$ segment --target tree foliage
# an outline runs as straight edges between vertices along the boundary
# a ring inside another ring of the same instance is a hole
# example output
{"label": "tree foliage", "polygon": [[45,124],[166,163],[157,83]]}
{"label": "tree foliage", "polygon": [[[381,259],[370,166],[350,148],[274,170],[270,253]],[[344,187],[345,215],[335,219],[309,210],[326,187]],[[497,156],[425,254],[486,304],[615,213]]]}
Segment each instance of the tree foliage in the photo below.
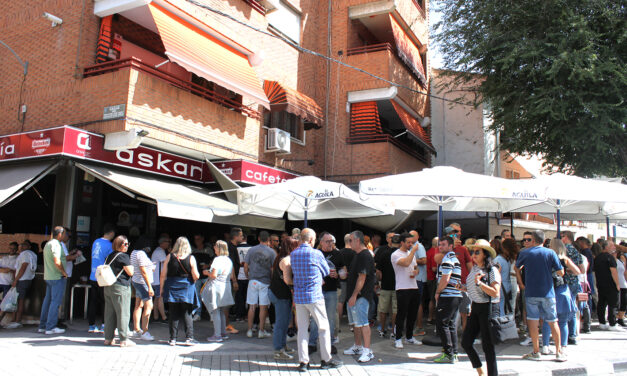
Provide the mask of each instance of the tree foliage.
{"label": "tree foliage", "polygon": [[584,176],[604,175],[609,176],[627,176],[627,106],[625,102],[627,91],[626,62],[627,43],[626,10],[627,0],[516,0],[435,0],[431,3],[442,13],[442,21],[434,26],[434,39],[442,52],[445,65],[455,77],[454,85],[469,82],[477,77],[467,73],[481,74],[484,78],[478,89],[480,100],[488,103],[493,112],[493,129],[501,132],[501,148],[517,154],[541,154],[545,160],[547,167]]}

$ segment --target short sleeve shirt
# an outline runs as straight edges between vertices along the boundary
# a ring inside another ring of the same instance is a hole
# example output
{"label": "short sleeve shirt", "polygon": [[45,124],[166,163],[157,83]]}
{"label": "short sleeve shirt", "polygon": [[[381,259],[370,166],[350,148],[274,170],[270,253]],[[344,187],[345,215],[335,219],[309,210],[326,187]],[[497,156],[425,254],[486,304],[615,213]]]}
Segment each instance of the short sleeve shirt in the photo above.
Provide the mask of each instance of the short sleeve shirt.
{"label": "short sleeve shirt", "polygon": [[[476,286],[475,277],[478,273],[483,272],[485,275],[485,271],[481,270],[477,265],[473,265],[473,267],[469,273],[467,283],[467,292],[470,300],[475,303],[498,303],[500,300],[500,296],[495,298],[493,297],[490,301],[490,296],[485,293],[479,286]],[[501,274],[496,267],[492,266],[490,270],[489,276],[485,276],[485,281],[482,281],[488,285],[491,285],[495,282],[501,283]]]}
{"label": "short sleeve shirt", "polygon": [[65,255],[63,252],[61,244],[57,239],[52,239],[46,243],[43,253],[44,253],[44,280],[58,280],[62,278],[63,274],[59,271],[54,262],[54,259],[57,258],[61,260],[61,265],[65,265]]}
{"label": "short sleeve shirt", "polygon": [[31,280],[35,278],[35,274],[37,266],[37,257],[35,253],[30,250],[23,250],[18,256],[16,260],[15,266],[16,274],[20,269],[25,262],[27,265],[24,273],[20,279],[20,281]]}
{"label": "short sleeve shirt", "polygon": [[460,262],[457,258],[455,252],[448,252],[443,258],[438,270],[438,280],[439,282],[444,275],[451,275],[447,285],[440,293],[440,297],[462,297],[462,293],[456,286],[461,285],[461,269]]}
{"label": "short sleeve shirt", "polygon": [[153,274],[153,279],[154,277],[153,269],[154,265],[151,260],[143,250],[134,250],[131,254],[130,260],[131,264],[134,268],[134,273],[132,277],[132,282],[139,284],[146,285],[145,281],[140,270],[140,267],[145,267],[148,274]]}
{"label": "short sleeve shirt", "polygon": [[[582,256],[576,249],[572,244],[565,244],[567,251],[567,255],[574,264],[578,266],[583,264]],[[570,273],[566,270],[564,277],[565,282],[570,286],[572,291],[572,287],[576,287],[579,283],[579,279],[577,276]]]}
{"label": "short sleeve shirt", "polygon": [[616,285],[612,277],[611,272],[611,268],[617,268],[617,260],[610,254],[606,252],[603,252],[595,258],[594,269],[596,283],[598,288],[601,290],[612,291],[610,292],[616,291]]}
{"label": "short sleeve shirt", "polygon": [[498,255],[494,260],[495,263],[499,264],[501,269],[500,274],[502,281],[502,286],[505,292],[511,292],[511,279],[509,278],[511,266],[510,262],[501,255]]}
{"label": "short sleeve shirt", "polygon": [[439,250],[435,247],[431,247],[427,252],[427,280],[430,281],[434,281],[436,278],[436,274],[435,270],[437,266],[436,262],[435,261],[435,256]]}
{"label": "short sleeve shirt", "polygon": [[246,256],[248,252],[251,248],[247,243],[242,243],[237,246],[237,250],[239,261],[240,269],[239,267],[238,277],[237,275],[238,280],[245,280],[249,279],[246,276],[245,271],[243,267],[243,263],[245,262]]}
{"label": "short sleeve shirt", "polygon": [[[336,271],[344,267],[343,259],[338,249],[333,249],[332,251],[327,253],[320,251],[325,258],[329,267],[335,269]],[[338,287],[339,282],[339,278],[333,278],[327,275],[324,279],[324,283],[322,287],[323,291],[336,291]]]}
{"label": "short sleeve shirt", "polygon": [[472,260],[468,250],[466,247],[460,245],[454,248],[454,251],[459,262],[461,270],[461,283],[466,285],[466,279],[469,272],[467,265],[468,263],[472,263]]}
{"label": "short sleeve shirt", "polygon": [[[115,283],[116,284],[124,286],[130,286],[131,277],[124,271],[123,266],[131,266],[129,254],[121,252],[113,252],[106,258],[105,263],[110,265],[112,271],[114,275],[118,277]],[[134,274],[139,271],[134,270]]]}
{"label": "short sleeve shirt", "polygon": [[374,288],[375,272],[374,260],[369,250],[365,249],[360,252],[355,254],[351,263],[347,280],[347,300],[351,297],[355,289],[357,280],[360,274],[365,274],[366,278],[363,286],[359,293],[358,297],[362,297],[369,301],[373,298]]}
{"label": "short sleeve shirt", "polygon": [[516,263],[516,267],[520,268],[524,268],[525,275],[524,280],[526,297],[535,297],[554,298],[555,296],[552,274],[555,271],[562,270],[563,268],[556,253],[552,250],[541,246],[537,246],[523,250],[518,256]]}
{"label": "short sleeve shirt", "polygon": [[166,254],[165,250],[158,246],[152,253],[151,260],[154,266],[153,275],[153,285],[160,285],[160,277],[163,267],[162,263],[166,260]]}
{"label": "short sleeve shirt", "polygon": [[219,256],[213,259],[210,269],[210,271],[216,271],[217,273],[216,281],[222,282],[226,283],[229,279],[233,266],[232,262],[228,256]]}
{"label": "short sleeve shirt", "polygon": [[250,248],[245,256],[244,262],[248,265],[248,279],[257,281],[269,285],[271,281],[271,273],[272,265],[276,256],[276,252],[271,248],[263,244],[258,245]]}
{"label": "short sleeve shirt", "polygon": [[[0,258],[0,267],[5,268],[11,269],[11,270],[15,269],[15,265],[17,258],[15,255],[7,255]],[[13,273],[11,272],[6,273],[0,272],[0,285],[11,285],[13,281]]]}
{"label": "short sleeve shirt", "polygon": [[95,275],[97,267],[104,264],[106,257],[113,252],[112,246],[112,242],[104,238],[100,238],[95,240],[92,246],[91,259],[91,268],[90,281],[96,281],[96,277]]}
{"label": "short sleeve shirt", "polygon": [[[426,263],[421,265],[419,264],[417,265],[418,269],[418,273],[415,278],[418,281],[422,282],[426,282],[427,280],[427,267]],[[424,247],[421,243],[417,242],[418,246],[418,250],[416,251],[415,256],[416,260],[423,258],[426,258],[426,251]]]}
{"label": "short sleeve shirt", "polygon": [[398,264],[399,260],[408,256],[410,252],[399,249],[392,253],[391,258],[391,262],[394,269],[395,275],[395,280],[396,290],[412,289],[416,289],[418,288],[415,277],[411,277],[410,273],[416,268],[417,264],[415,257],[411,260],[411,263],[407,266],[402,266]]}

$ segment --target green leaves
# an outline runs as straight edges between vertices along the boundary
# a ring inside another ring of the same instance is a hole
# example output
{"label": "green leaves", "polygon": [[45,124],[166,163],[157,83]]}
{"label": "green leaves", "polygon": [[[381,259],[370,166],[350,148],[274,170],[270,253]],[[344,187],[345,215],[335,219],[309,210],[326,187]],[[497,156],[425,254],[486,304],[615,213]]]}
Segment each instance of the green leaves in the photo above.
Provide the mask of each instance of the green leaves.
{"label": "green leaves", "polygon": [[[443,13],[442,21],[434,26],[435,42],[443,53],[446,68],[454,71],[480,74],[485,78],[477,89],[480,100],[489,102],[493,112],[493,130],[501,130],[501,147],[517,154],[533,153],[542,155],[550,167],[584,176],[602,175],[615,176],[627,176],[627,107],[624,102],[627,91],[626,61],[627,57],[627,0],[582,0],[574,2],[570,0],[517,1],[505,0],[438,0],[431,3]],[[448,86],[453,87],[470,82],[477,76],[448,72],[456,78]]]}

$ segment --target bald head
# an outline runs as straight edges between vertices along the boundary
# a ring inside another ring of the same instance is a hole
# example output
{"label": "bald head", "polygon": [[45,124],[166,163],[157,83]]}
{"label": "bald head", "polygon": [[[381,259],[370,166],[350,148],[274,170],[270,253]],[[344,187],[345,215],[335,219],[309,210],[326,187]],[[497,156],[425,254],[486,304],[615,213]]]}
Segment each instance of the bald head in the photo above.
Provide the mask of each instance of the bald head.
{"label": "bald head", "polygon": [[306,228],[300,231],[300,239],[302,243],[306,243],[312,246],[315,244],[316,236],[316,234],[314,230],[310,228]]}

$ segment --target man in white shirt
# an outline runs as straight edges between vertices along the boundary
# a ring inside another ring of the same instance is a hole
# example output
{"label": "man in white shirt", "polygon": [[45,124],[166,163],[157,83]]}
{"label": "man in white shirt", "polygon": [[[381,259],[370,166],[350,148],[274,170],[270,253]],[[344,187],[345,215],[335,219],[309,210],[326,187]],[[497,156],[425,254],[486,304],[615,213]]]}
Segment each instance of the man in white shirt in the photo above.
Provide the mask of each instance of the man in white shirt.
{"label": "man in white shirt", "polygon": [[154,313],[153,317],[154,321],[159,321],[159,315],[164,323],[166,319],[163,299],[160,294],[160,275],[163,268],[165,268],[165,262],[171,242],[170,237],[166,234],[162,234],[158,240],[159,245],[152,253],[151,260],[154,265],[153,286],[154,296],[153,313]]}
{"label": "man in white shirt", "polygon": [[405,342],[411,344],[419,344],[421,343],[413,338],[413,331],[418,310],[419,304],[419,292],[417,282],[415,278],[417,273],[417,265],[415,255],[418,247],[414,246],[414,239],[409,233],[402,233],[400,236],[400,248],[393,252],[391,256],[391,262],[394,269],[396,282],[395,286],[397,301],[396,332],[395,348],[403,348],[402,338],[405,333]]}
{"label": "man in white shirt", "polygon": [[[18,244],[17,242],[11,242],[9,245],[9,250],[8,254],[4,254],[3,257],[0,257],[0,293],[2,293],[2,299],[7,294],[10,289],[14,279],[15,271],[15,263],[17,258]],[[3,318],[5,313],[0,311],[0,322]]]}
{"label": "man in white shirt", "polygon": [[11,286],[16,288],[18,295],[18,307],[13,321],[5,326],[6,329],[14,329],[22,326],[21,322],[24,306],[24,301],[29,291],[32,284],[32,280],[34,279],[37,266],[37,256],[31,249],[31,244],[28,240],[24,240],[19,247],[19,254],[17,257],[15,265],[16,274]]}

